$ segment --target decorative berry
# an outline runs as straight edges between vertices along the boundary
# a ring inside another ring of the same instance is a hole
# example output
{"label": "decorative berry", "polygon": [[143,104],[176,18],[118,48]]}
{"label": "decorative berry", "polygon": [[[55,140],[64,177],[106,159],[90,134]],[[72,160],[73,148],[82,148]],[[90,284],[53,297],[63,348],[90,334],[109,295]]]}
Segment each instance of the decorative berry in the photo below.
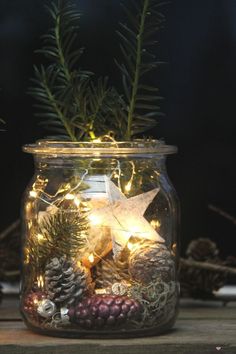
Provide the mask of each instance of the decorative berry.
{"label": "decorative berry", "polygon": [[44,292],[40,291],[35,291],[37,292],[31,291],[24,297],[23,304],[23,309],[27,316],[34,320],[36,320],[40,317],[37,311],[38,307],[42,300],[46,299],[46,295]]}
{"label": "decorative berry", "polygon": [[113,327],[121,325],[126,322],[126,323],[131,320],[137,320],[140,316],[142,312],[142,308],[138,301],[124,296],[106,295],[95,295],[95,296],[85,299],[76,306],[70,308],[68,314],[71,322],[76,324],[84,328],[96,328]]}

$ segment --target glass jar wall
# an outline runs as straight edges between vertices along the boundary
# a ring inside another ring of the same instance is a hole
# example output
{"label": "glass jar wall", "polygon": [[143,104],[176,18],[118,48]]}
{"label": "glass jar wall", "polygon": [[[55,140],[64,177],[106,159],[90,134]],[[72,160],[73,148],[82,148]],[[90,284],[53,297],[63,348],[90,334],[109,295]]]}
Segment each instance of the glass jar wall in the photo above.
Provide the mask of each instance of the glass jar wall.
{"label": "glass jar wall", "polygon": [[166,155],[174,153],[176,149],[158,141],[123,143],[70,143],[41,141],[36,144],[25,146],[24,151],[35,154],[35,174],[25,193],[23,219],[23,271],[21,297],[21,311],[28,327],[36,331],[51,335],[74,337],[126,337],[158,334],[171,328],[175,321],[178,304],[178,286],[177,275],[178,253],[177,233],[178,223],[178,204],[176,194],[167,176],[165,165]]}

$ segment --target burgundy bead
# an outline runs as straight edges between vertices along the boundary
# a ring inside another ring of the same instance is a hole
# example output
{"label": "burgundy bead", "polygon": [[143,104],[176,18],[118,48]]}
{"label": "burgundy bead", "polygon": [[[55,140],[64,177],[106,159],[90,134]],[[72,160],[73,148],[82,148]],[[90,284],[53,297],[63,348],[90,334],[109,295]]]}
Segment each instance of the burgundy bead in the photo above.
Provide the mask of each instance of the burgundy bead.
{"label": "burgundy bead", "polygon": [[133,305],[134,301],[133,301],[130,299],[126,299],[125,302],[125,304],[129,306]]}
{"label": "burgundy bead", "polygon": [[92,316],[97,317],[98,313],[98,308],[97,307],[93,305],[91,308],[91,312]]}
{"label": "burgundy bead", "polygon": [[113,315],[117,317],[120,313],[121,312],[121,308],[117,305],[113,305],[110,310],[111,315]]}
{"label": "burgundy bead", "polygon": [[109,306],[113,304],[114,300],[114,298],[110,296],[111,297],[108,296],[106,297],[104,297],[103,302],[104,303]]}
{"label": "burgundy bead", "polygon": [[102,297],[93,297],[92,300],[93,305],[97,306],[101,304],[102,300]]}
{"label": "burgundy bead", "polygon": [[133,304],[130,308],[130,313],[132,314],[136,312],[137,311],[135,306]]}
{"label": "burgundy bead", "polygon": [[88,309],[82,309],[81,308],[79,317],[83,319],[85,319],[89,316],[89,312]]}
{"label": "burgundy bead", "polygon": [[124,299],[122,297],[118,296],[117,296],[115,300],[115,304],[117,305],[121,305],[123,303]]}
{"label": "burgundy bead", "polygon": [[122,312],[126,314],[129,312],[130,308],[130,307],[125,304],[123,304],[121,308],[122,308]]}
{"label": "burgundy bead", "polygon": [[86,306],[90,306],[92,301],[91,298],[87,298],[86,300],[85,298],[84,305]]}
{"label": "burgundy bead", "polygon": [[102,303],[99,307],[99,316],[103,318],[108,318],[110,311],[109,312],[109,307],[107,305],[103,304]]}

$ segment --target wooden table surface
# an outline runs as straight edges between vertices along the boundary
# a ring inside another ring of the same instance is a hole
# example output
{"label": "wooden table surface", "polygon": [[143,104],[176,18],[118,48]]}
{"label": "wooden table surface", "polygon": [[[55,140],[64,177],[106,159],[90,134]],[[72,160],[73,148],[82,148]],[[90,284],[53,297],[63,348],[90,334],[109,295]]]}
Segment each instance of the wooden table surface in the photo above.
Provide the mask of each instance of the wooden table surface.
{"label": "wooden table surface", "polygon": [[18,301],[14,298],[6,298],[0,306],[0,354],[74,354],[138,354],[151,354],[155,353],[201,354],[225,353],[236,354],[236,303],[230,303],[225,307],[219,302],[184,301],[181,305],[180,315],[175,327],[170,333],[155,337],[132,339],[93,340],[89,339],[65,339],[43,336],[33,333],[26,328],[20,317],[18,310]]}

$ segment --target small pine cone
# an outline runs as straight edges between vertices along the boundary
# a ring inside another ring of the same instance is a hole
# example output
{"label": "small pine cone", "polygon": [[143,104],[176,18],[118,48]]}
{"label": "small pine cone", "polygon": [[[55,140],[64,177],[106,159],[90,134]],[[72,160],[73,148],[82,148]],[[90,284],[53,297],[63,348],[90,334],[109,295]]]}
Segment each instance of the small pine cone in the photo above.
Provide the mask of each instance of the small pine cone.
{"label": "small pine cone", "polygon": [[81,299],[84,295],[88,293],[91,288],[91,280],[89,271],[84,267],[78,264],[75,264],[70,261],[65,258],[67,257],[62,257],[60,258],[54,258],[48,263],[46,267],[45,278],[45,286],[48,296],[48,298],[57,304],[60,304],[64,306],[73,304],[76,301]]}
{"label": "small pine cone", "polygon": [[217,259],[218,253],[219,255],[219,250],[214,242],[207,238],[200,238],[190,242],[186,252],[187,257],[193,260],[198,261],[205,261],[213,259]]}
{"label": "small pine cone", "polygon": [[184,297],[189,297],[203,299],[209,299],[213,297],[213,292],[218,290],[226,284],[227,275],[213,271],[202,269],[198,269],[194,267],[181,265],[180,274],[180,283],[181,295]]}
{"label": "small pine cone", "polygon": [[171,253],[164,244],[157,243],[152,241],[147,240],[137,247],[130,253],[129,262],[129,273],[133,280],[146,284],[154,281],[157,277],[164,282],[168,282],[175,279],[175,264]]}
{"label": "small pine cone", "polygon": [[107,295],[95,295],[95,296],[85,299],[76,306],[70,308],[68,314],[71,322],[76,324],[83,328],[92,328],[117,327],[128,322],[132,320],[138,320],[142,313],[142,307],[139,302],[135,300],[128,297],[123,296]]}
{"label": "small pine cone", "polygon": [[95,269],[94,275],[95,279],[96,288],[107,288],[111,287],[114,283],[118,283],[129,279],[129,275],[127,270],[121,269],[120,269],[111,257],[110,257],[98,263]]}

